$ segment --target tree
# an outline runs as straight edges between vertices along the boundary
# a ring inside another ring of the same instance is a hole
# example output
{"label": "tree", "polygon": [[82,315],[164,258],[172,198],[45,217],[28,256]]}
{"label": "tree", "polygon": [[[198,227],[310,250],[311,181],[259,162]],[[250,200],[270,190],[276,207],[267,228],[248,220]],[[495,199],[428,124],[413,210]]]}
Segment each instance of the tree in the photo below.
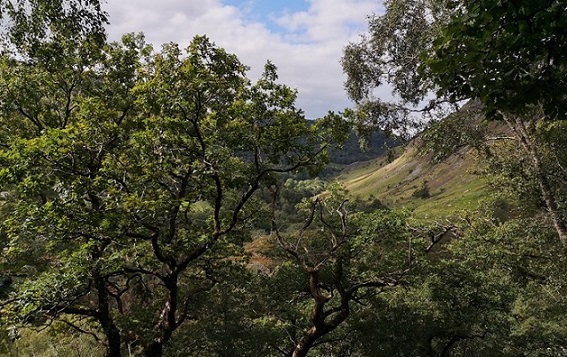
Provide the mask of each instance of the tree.
{"label": "tree", "polygon": [[[422,75],[418,70],[422,63],[422,54],[431,51],[433,41],[438,34],[440,24],[446,21],[449,12],[444,5],[444,0],[390,0],[384,2],[384,13],[380,15],[375,14],[369,17],[369,33],[361,38],[359,42],[347,44],[341,62],[347,78],[345,88],[348,95],[356,104],[356,111],[347,111],[347,116],[356,123],[364,139],[376,128],[390,132],[402,133],[410,129],[410,134],[414,132],[411,128],[420,127],[420,114],[426,115],[428,120],[443,117],[450,108],[442,104],[446,102],[444,98],[430,99],[435,88],[431,78]],[[383,98],[377,96],[376,88],[383,88],[391,92],[391,96]]]}
{"label": "tree", "polygon": [[[564,17],[565,1],[551,1],[522,3],[498,0],[445,2],[439,1],[388,1],[385,14],[372,19],[370,25],[371,38],[347,47],[343,61],[345,70],[349,76],[347,91],[360,107],[359,120],[373,119],[365,108],[373,102],[368,99],[385,76],[405,103],[420,103],[428,92],[435,91],[438,97],[423,109],[430,110],[440,102],[458,104],[468,100],[479,100],[487,117],[504,120],[514,132],[518,144],[530,159],[536,173],[540,193],[560,240],[567,248],[567,227],[549,176],[542,164],[541,154],[534,142],[534,130],[539,124],[548,120],[562,120],[566,118],[565,95],[567,89],[565,36],[567,24]],[[390,111],[377,110],[379,118],[391,118]],[[405,58],[412,66],[403,66]],[[403,108],[394,112],[407,112]],[[360,60],[361,64],[356,65],[354,60]],[[407,68],[418,68],[414,72]]]}
{"label": "tree", "polygon": [[195,315],[192,304],[219,283],[221,273],[242,241],[247,239],[246,226],[257,213],[256,193],[279,174],[307,168],[315,170],[324,162],[333,126],[331,117],[310,126],[294,104],[296,92],[277,82],[276,66],[268,62],[263,76],[253,85],[245,76],[246,67],[234,56],[215,46],[205,37],[196,37],[184,53],[174,44],[165,45],[160,53],[153,53],[140,36],[128,35],[119,43],[92,47],[90,42],[65,48],[63,57],[51,58],[49,52],[37,51],[30,62],[4,55],[2,59],[2,140],[0,181],[5,195],[2,206],[4,221],[1,227],[9,248],[2,258],[5,269],[18,278],[3,310],[12,312],[26,324],[44,324],[55,318],[106,343],[107,356],[120,356],[126,345],[139,349],[143,356],[160,356],[176,331]]}
{"label": "tree", "polygon": [[[406,284],[419,256],[426,252],[422,237],[410,230],[403,213],[378,210],[371,213],[357,213],[354,207],[347,209],[348,201],[339,187],[335,184],[329,188],[327,197],[304,201],[301,207],[307,216],[302,229],[285,233],[280,231],[275,220],[272,231],[283,253],[283,257],[272,276],[266,279],[266,315],[281,321],[285,329],[278,333],[286,333],[294,345],[274,343],[283,355],[296,357],[306,356],[310,351],[320,353],[335,348],[339,351],[349,349],[350,334],[354,331],[348,322],[360,318],[360,313],[364,314],[364,307],[373,297]],[[448,232],[449,228],[439,235],[435,245],[444,234]],[[270,290],[270,285],[278,287]],[[359,342],[358,337],[351,338]]]}
{"label": "tree", "polygon": [[565,72],[567,46],[565,43],[567,22],[564,18],[565,1],[552,1],[519,3],[512,1],[497,1],[489,0],[478,2],[465,0],[451,5],[452,15],[433,42],[433,50],[423,69],[437,83],[440,95],[447,95],[454,101],[472,98],[477,98],[482,102],[487,112],[503,112],[509,115],[524,117],[532,113],[535,107],[539,107],[548,119],[566,119],[567,109],[564,99],[567,88]]}
{"label": "tree", "polygon": [[[120,335],[113,318],[102,257],[109,246],[109,232],[101,233],[100,228],[116,228],[105,215],[99,192],[105,188],[99,184],[104,159],[113,152],[124,150],[124,144],[119,141],[130,134],[124,127],[131,122],[134,97],[130,93],[136,82],[136,72],[147,49],[140,38],[129,36],[123,43],[94,48],[92,41],[55,43],[48,42],[32,51],[28,60],[4,53],[1,60],[2,88],[0,96],[2,137],[1,159],[2,163],[3,216],[2,233],[7,241],[3,262],[6,270],[12,274],[27,278],[17,282],[17,287],[9,301],[25,322],[40,323],[45,320],[32,318],[33,311],[42,311],[54,318],[61,313],[85,317],[98,323],[106,338],[110,355],[120,355]],[[97,298],[77,301],[91,294]],[[56,48],[59,56],[53,56],[52,48]]]}
{"label": "tree", "polygon": [[565,104],[567,89],[566,56],[567,52],[566,39],[567,22],[564,18],[565,1],[554,1],[523,3],[491,1],[479,2],[463,1],[434,43],[434,54],[426,60],[427,72],[440,88],[439,93],[448,96],[454,101],[469,98],[479,99],[483,105],[487,115],[503,119],[514,132],[520,145],[531,160],[542,197],[561,242],[567,249],[567,225],[558,204],[549,175],[543,167],[541,153],[534,142],[534,129],[541,123],[548,120],[563,120],[567,118],[567,108]]}
{"label": "tree", "polygon": [[108,17],[101,7],[101,1],[97,0],[7,0],[0,2],[0,25],[3,30],[0,36],[0,40],[2,44],[2,52],[12,51],[21,56],[31,58],[37,50],[43,50],[45,46],[51,47],[55,55],[59,47],[60,51],[64,46],[58,47],[57,44],[70,43],[78,44],[87,39],[95,41],[102,45],[106,37],[106,32],[104,26],[108,24]]}

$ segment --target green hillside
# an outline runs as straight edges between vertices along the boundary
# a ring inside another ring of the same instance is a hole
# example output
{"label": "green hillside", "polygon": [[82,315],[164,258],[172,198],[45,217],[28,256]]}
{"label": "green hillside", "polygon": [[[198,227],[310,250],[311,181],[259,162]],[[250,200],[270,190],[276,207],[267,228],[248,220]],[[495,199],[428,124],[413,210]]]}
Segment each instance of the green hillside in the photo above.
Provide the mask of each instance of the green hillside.
{"label": "green hillside", "polygon": [[449,216],[457,211],[477,208],[490,191],[487,180],[479,174],[480,164],[473,150],[468,147],[463,148],[440,163],[433,163],[430,156],[420,154],[418,142],[413,142],[405,148],[399,157],[389,164],[384,157],[348,166],[337,178],[353,195],[361,198],[376,197],[384,204],[391,207],[407,207],[413,210],[417,218],[441,218]]}

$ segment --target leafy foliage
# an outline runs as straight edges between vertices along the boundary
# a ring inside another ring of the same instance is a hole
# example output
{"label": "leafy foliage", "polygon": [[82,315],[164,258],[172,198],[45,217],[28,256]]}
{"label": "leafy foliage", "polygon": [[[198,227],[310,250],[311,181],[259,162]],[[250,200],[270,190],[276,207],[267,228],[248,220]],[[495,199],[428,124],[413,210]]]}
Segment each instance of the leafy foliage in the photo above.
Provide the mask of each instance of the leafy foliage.
{"label": "leafy foliage", "polygon": [[[119,43],[106,43],[103,26],[107,19],[96,1],[15,1],[0,3],[0,15],[6,30],[0,62],[0,267],[0,319],[11,331],[2,331],[1,352],[44,353],[82,353],[85,345],[107,355],[180,356],[377,355],[565,355],[565,255],[555,237],[565,219],[565,129],[562,121],[565,113],[565,36],[564,1],[516,3],[491,0],[456,2],[388,0],[385,15],[371,17],[371,36],[347,47],[343,64],[348,76],[347,89],[359,108],[344,115],[359,122],[361,134],[369,123],[396,132],[419,112],[429,112],[443,102],[477,97],[482,103],[482,109],[505,119],[528,155],[519,155],[515,146],[493,146],[487,151],[500,188],[504,182],[522,205],[515,215],[500,215],[494,206],[446,224],[415,225],[409,212],[385,210],[378,200],[363,207],[338,185],[304,177],[318,173],[328,163],[331,143],[345,143],[351,128],[335,113],[309,124],[295,105],[296,92],[278,82],[276,65],[268,61],[263,75],[254,83],[246,77],[247,66],[203,36],[196,36],[185,51],[170,43],[156,53],[140,35],[127,35]],[[480,141],[473,122],[461,126],[463,117],[453,117],[424,134],[446,145],[427,147],[442,157],[451,147]],[[81,350],[55,346],[52,339],[29,331],[51,325],[47,332],[80,342]],[[389,83],[398,98],[392,103],[373,97],[376,85]],[[263,266],[250,246],[252,238],[266,242]],[[436,87],[441,97],[418,108]],[[531,205],[547,207],[551,215],[536,215]],[[251,231],[271,233],[271,237],[253,237]],[[416,194],[425,197],[429,187],[425,184]]]}
{"label": "leafy foliage", "polygon": [[433,43],[434,55],[426,60],[427,74],[431,75],[440,89],[439,94],[447,94],[454,101],[470,98],[479,98],[488,112],[502,111],[516,115],[523,115],[534,105],[541,106],[548,118],[565,119],[567,112],[565,105],[566,81],[566,45],[567,21],[564,15],[565,1],[523,2],[488,0],[484,1],[465,1],[449,3],[452,16]]}
{"label": "leafy foliage", "polygon": [[[342,60],[343,70],[347,76],[345,87],[348,95],[356,104],[356,110],[347,113],[347,117],[358,125],[360,131],[367,136],[377,128],[388,133],[406,133],[410,136],[416,133],[414,129],[422,126],[421,115],[425,115],[428,120],[443,118],[452,107],[442,105],[444,98],[432,99],[431,95],[435,88],[432,79],[418,70],[422,64],[422,54],[431,51],[433,42],[438,35],[440,25],[446,21],[449,14],[444,1],[389,0],[384,2],[384,13],[371,15],[368,24],[369,31],[359,42],[351,43],[345,48]],[[377,94],[377,88],[383,88],[391,92],[391,96]]]}
{"label": "leafy foliage", "polygon": [[104,334],[109,355],[118,356],[125,343],[133,338],[145,355],[160,356],[166,343],[190,315],[193,297],[213,288],[225,266],[223,259],[238,252],[247,235],[247,223],[258,209],[254,193],[281,173],[294,172],[306,167],[316,172],[325,161],[331,135],[338,134],[331,117],[309,126],[294,104],[296,92],[277,82],[276,66],[268,62],[263,76],[253,85],[245,76],[246,67],[234,56],[217,47],[205,37],[196,37],[184,53],[174,44],[165,45],[160,53],[152,53],[140,35],[128,35],[119,43],[105,45],[85,54],[81,48],[68,48],[60,61],[46,52],[35,53],[38,59],[27,63],[4,55],[2,66],[2,107],[2,142],[0,179],[5,190],[2,229],[9,247],[2,258],[7,270],[20,277],[11,296],[10,309],[26,323],[37,323],[74,314],[97,322],[92,332]]}

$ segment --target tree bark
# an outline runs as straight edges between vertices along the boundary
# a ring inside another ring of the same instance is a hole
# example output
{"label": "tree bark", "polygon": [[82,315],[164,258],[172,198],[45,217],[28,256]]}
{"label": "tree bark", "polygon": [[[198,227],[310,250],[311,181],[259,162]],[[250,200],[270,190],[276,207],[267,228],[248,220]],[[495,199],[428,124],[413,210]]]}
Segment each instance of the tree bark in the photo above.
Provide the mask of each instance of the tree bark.
{"label": "tree bark", "polygon": [[95,282],[98,294],[98,302],[97,317],[107,339],[107,346],[106,357],[121,357],[121,337],[119,329],[115,324],[110,313],[109,299],[102,278],[96,278]]}
{"label": "tree bark", "polygon": [[143,356],[148,357],[162,357],[163,355],[163,343],[157,342],[152,342],[151,344],[144,348],[143,352]]}
{"label": "tree bark", "polygon": [[98,320],[103,330],[107,340],[107,346],[106,357],[121,357],[121,336],[120,331],[114,322],[111,316],[108,301],[108,297],[104,295],[102,296],[99,295],[98,308]]}
{"label": "tree bark", "polygon": [[[106,357],[121,357],[121,334],[112,317],[109,299],[109,295],[106,289],[106,281],[97,268],[93,273],[93,278],[94,286],[97,292],[97,306],[96,317],[102,328],[107,339],[107,346]],[[101,252],[105,248],[100,249],[95,247],[91,255],[96,260],[100,259],[102,255]]]}
{"label": "tree bark", "polygon": [[105,329],[105,333],[108,341],[107,357],[121,357],[121,337],[119,329],[113,324],[111,324]]}
{"label": "tree bark", "polygon": [[292,357],[305,357],[315,342],[320,336],[324,335],[324,333],[318,331],[317,327],[313,326],[303,335],[294,347],[293,354],[292,352]]}
{"label": "tree bark", "polygon": [[163,280],[165,286],[168,291],[168,298],[164,305],[159,321],[156,327],[160,333],[159,332],[159,337],[156,338],[143,348],[143,355],[146,357],[161,357],[163,354],[163,347],[171,338],[174,332],[179,326],[176,318],[178,307],[179,292],[178,289],[178,277],[177,273],[173,273]]}
{"label": "tree bark", "polygon": [[323,336],[331,332],[347,319],[350,313],[349,306],[349,294],[342,289],[338,289],[341,301],[340,308],[335,311],[333,309],[325,310],[325,306],[330,299],[321,290],[319,286],[319,271],[316,269],[307,269],[309,273],[309,285],[310,293],[315,303],[312,311],[311,318],[313,325],[297,340],[292,353],[292,357],[305,357],[318,339]]}
{"label": "tree bark", "polygon": [[516,133],[524,149],[531,159],[536,175],[536,179],[540,188],[541,194],[544,200],[546,207],[563,248],[567,251],[567,225],[559,214],[557,201],[548,177],[546,174],[542,164],[540,154],[533,142],[521,118],[517,118],[512,122],[511,120],[507,119],[508,124],[513,126],[513,129]]}

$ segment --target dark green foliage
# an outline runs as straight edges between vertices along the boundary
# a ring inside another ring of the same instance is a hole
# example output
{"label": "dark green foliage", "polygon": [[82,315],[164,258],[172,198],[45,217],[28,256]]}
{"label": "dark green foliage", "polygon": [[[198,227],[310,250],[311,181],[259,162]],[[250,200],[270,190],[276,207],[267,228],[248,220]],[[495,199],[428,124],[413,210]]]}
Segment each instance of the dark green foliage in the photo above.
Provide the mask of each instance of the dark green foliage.
{"label": "dark green foliage", "polygon": [[[563,121],[565,110],[565,2],[460,1],[448,8],[444,1],[387,0],[385,16],[371,17],[371,37],[346,48],[343,64],[349,77],[346,88],[359,107],[344,114],[358,123],[361,136],[371,123],[394,133],[415,118],[412,106],[420,103],[437,84],[444,99],[480,98],[487,112],[502,112],[529,155],[504,144],[485,149],[499,190],[515,194],[511,204],[499,199],[479,212],[468,212],[454,222],[413,224],[409,212],[385,210],[379,200],[351,200],[340,186],[311,178],[331,160],[342,165],[376,153],[384,146],[382,133],[370,140],[376,150],[361,155],[347,124],[335,113],[309,124],[294,105],[296,91],[278,83],[276,67],[268,61],[263,76],[255,83],[246,78],[246,65],[204,37],[196,37],[185,51],[170,43],[155,53],[139,35],[127,35],[120,43],[105,44],[103,25],[107,19],[96,1],[31,1],[0,2],[1,20],[11,19],[0,60],[0,314],[0,353],[45,353],[61,340],[60,354],[80,353],[89,348],[112,357],[127,355],[146,356],[479,356],[566,355],[567,260],[547,217],[534,209],[543,206],[551,212],[552,224],[566,219],[565,176],[567,141]],[[477,122],[455,116],[423,133],[424,146],[440,159],[459,146],[480,143]],[[375,85],[383,83],[393,85],[399,101],[388,103],[373,99]],[[42,327],[51,324],[48,338],[19,327]],[[426,181],[414,194],[425,199],[431,194]],[[263,239],[265,246],[262,252],[249,248]],[[332,143],[345,144],[342,152],[331,149]],[[515,211],[502,213],[514,204]]]}
{"label": "dark green foliage", "polygon": [[434,55],[426,59],[427,75],[431,75],[440,89],[438,93],[455,101],[471,98],[479,98],[489,114],[502,111],[516,115],[525,115],[532,106],[541,106],[546,116],[553,119],[565,119],[567,115],[565,101],[567,90],[566,70],[567,66],[567,20],[564,15],[567,3],[563,0],[555,1],[528,1],[522,2],[491,0],[474,1],[464,0],[453,3],[448,3],[453,13],[449,21],[444,25],[433,43]]}
{"label": "dark green foliage", "polygon": [[430,193],[429,188],[427,184],[427,181],[425,181],[421,184],[423,185],[411,194],[413,195],[411,196],[423,199],[426,199],[430,197]]}
{"label": "dark green foliage", "polygon": [[27,63],[4,54],[1,65],[0,116],[1,135],[0,182],[3,192],[1,232],[6,241],[1,263],[7,272],[19,276],[4,308],[20,323],[44,324],[55,318],[68,322],[71,315],[90,321],[86,330],[100,338],[107,346],[109,356],[118,356],[132,338],[143,356],[159,356],[176,331],[190,318],[193,300],[227,279],[221,277],[227,257],[241,256],[242,243],[249,238],[249,224],[261,208],[256,192],[276,181],[279,174],[299,172],[302,168],[316,173],[326,161],[331,139],[340,141],[341,128],[336,125],[336,118],[329,116],[310,126],[294,104],[296,91],[277,83],[276,66],[268,62],[262,77],[253,85],[245,76],[246,67],[233,55],[216,46],[205,37],[196,37],[184,53],[174,44],[165,45],[160,53],[153,53],[141,35],[126,35],[122,42],[92,47],[89,41],[81,42],[84,48],[68,42],[62,57],[52,58],[49,52],[33,52],[34,61]]}

